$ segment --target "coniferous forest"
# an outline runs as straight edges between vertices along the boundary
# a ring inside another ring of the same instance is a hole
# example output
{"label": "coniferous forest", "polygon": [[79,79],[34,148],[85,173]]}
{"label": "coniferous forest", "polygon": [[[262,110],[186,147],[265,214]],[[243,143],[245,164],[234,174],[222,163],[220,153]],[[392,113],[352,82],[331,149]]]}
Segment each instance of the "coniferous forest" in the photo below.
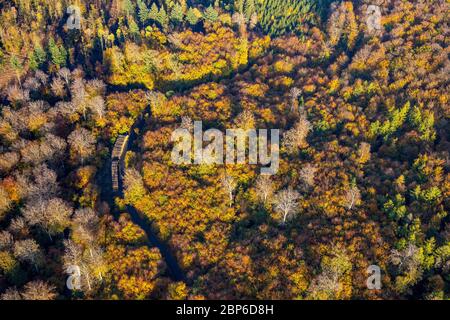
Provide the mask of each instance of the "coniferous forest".
{"label": "coniferous forest", "polygon": [[[450,122],[449,1],[443,0],[6,0],[0,2],[0,300],[78,300],[83,299],[142,300],[265,299],[290,300],[379,299],[446,300],[450,298]],[[272,139],[270,145],[279,155],[275,174],[261,174],[262,163],[175,163],[173,159],[175,130],[192,133],[200,120],[205,131],[224,134],[230,129],[279,131],[279,148]]]}

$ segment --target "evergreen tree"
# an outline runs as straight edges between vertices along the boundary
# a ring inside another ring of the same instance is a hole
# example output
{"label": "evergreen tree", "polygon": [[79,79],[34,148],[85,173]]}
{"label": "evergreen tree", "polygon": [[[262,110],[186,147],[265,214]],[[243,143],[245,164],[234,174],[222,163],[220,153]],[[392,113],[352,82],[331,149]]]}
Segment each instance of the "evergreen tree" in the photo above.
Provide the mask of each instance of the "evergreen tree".
{"label": "evergreen tree", "polygon": [[186,14],[186,20],[187,20],[189,24],[193,26],[197,24],[199,20],[199,18],[196,14],[194,9],[193,8],[189,8]]}
{"label": "evergreen tree", "polygon": [[135,36],[139,36],[139,28],[137,24],[134,19],[130,16],[128,18],[128,24],[130,33],[134,39],[135,38],[137,37]]}
{"label": "evergreen tree", "polygon": [[217,21],[218,17],[218,12],[211,6],[210,6],[205,10],[204,14],[204,18],[206,21],[213,22]]}
{"label": "evergreen tree", "polygon": [[13,54],[10,59],[10,64],[11,66],[14,70],[16,74],[17,79],[20,85],[20,75],[23,69],[23,65],[21,61],[15,56]]}
{"label": "evergreen tree", "polygon": [[312,17],[310,13],[313,9],[314,3],[312,0],[263,0],[261,5],[258,8],[258,15],[260,18],[259,22],[265,33],[275,36],[282,35],[286,33],[294,31],[297,26],[301,23],[311,22]]}
{"label": "evergreen tree", "polygon": [[246,0],[245,2],[244,11],[245,12],[243,12],[247,20],[249,20],[254,12],[255,12],[255,4],[254,0]]}
{"label": "evergreen tree", "polygon": [[177,3],[178,4],[175,4],[172,10],[170,15],[170,19],[173,23],[178,24],[182,22],[184,17],[183,10],[182,6],[181,5]]}
{"label": "evergreen tree", "polygon": [[59,47],[51,37],[48,44],[48,48],[50,55],[51,60],[53,64],[54,64],[58,67],[64,66],[66,63],[67,56],[67,52],[62,44]]}
{"label": "evergreen tree", "polygon": [[150,10],[149,10],[147,6],[144,2],[140,0],[140,1],[137,2],[138,10],[138,14],[139,20],[142,25],[145,25],[146,22],[149,17]]}
{"label": "evergreen tree", "polygon": [[32,71],[38,69],[45,63],[46,59],[46,54],[42,47],[38,46],[34,48],[34,49],[29,55],[29,65]]}
{"label": "evergreen tree", "polygon": [[159,12],[158,8],[156,4],[157,3],[153,3],[150,9],[149,16],[148,14],[149,19],[154,20],[152,21],[157,21],[158,16]]}
{"label": "evergreen tree", "polygon": [[168,24],[169,19],[168,15],[165,10],[164,7],[161,7],[158,13],[157,18],[157,22],[164,28],[166,28]]}

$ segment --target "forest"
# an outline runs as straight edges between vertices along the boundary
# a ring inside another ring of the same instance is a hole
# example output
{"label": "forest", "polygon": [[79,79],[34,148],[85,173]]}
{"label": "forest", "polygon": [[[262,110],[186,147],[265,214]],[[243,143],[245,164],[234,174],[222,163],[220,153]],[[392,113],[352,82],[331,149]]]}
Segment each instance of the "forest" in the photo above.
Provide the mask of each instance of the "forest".
{"label": "forest", "polygon": [[[0,2],[0,300],[212,300],[247,299],[290,300],[450,300],[450,120],[449,1],[443,0],[7,0]],[[261,175],[261,164],[176,164],[171,157],[174,146],[172,134],[178,127],[192,133],[195,121],[202,121],[204,129],[280,129],[279,166],[275,175]],[[120,136],[130,136],[117,172],[111,154]],[[376,288],[369,286],[370,269],[380,273]],[[120,176],[119,191],[111,184],[115,171]]]}

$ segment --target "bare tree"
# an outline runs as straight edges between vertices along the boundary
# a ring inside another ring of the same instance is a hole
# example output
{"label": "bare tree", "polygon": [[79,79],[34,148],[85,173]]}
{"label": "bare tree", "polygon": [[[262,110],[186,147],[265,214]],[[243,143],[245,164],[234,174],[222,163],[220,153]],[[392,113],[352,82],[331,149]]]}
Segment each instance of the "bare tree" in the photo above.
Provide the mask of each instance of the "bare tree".
{"label": "bare tree", "polygon": [[90,291],[95,283],[102,281],[102,271],[104,264],[103,253],[98,246],[91,245],[85,252],[82,247],[82,246],[70,240],[64,240],[65,252],[63,259],[66,270],[70,266],[77,266],[80,268],[81,278],[81,283],[82,287],[86,287]]}
{"label": "bare tree", "polygon": [[62,68],[58,70],[58,76],[59,76],[63,79],[67,86],[69,85],[70,81],[71,73],[69,69],[65,68]]}
{"label": "bare tree", "polygon": [[4,293],[0,296],[0,300],[22,300],[22,298],[19,292],[16,287],[11,287],[13,288],[7,288]]}
{"label": "bare tree", "polygon": [[1,186],[0,187],[0,221],[2,220],[2,216],[10,209],[12,202],[12,201],[9,196],[5,189]]}
{"label": "bare tree", "polygon": [[27,198],[32,200],[37,198],[41,200],[49,199],[55,196],[59,193],[59,188],[57,180],[57,176],[56,172],[50,169],[44,164],[43,164],[33,169],[33,181],[35,182],[29,185]]}
{"label": "bare tree", "polygon": [[227,174],[225,174],[221,181],[222,182],[222,186],[229,197],[229,204],[230,208],[233,202],[233,197],[234,199],[233,193],[237,186],[237,184],[234,178],[231,176]]}
{"label": "bare tree", "polygon": [[315,173],[317,172],[317,168],[308,163],[300,170],[300,177],[304,182],[306,185],[310,187],[314,185],[314,181]]}
{"label": "bare tree", "polygon": [[85,88],[85,84],[83,79],[81,78],[76,78],[72,83],[70,90],[72,98],[72,103],[76,106],[78,111],[83,115],[83,119],[87,120],[86,119],[86,115],[88,108],[87,101],[88,95]]}
{"label": "bare tree", "polygon": [[40,88],[41,84],[38,79],[37,79],[34,77],[28,77],[25,81],[23,87],[31,91],[36,91]]}
{"label": "bare tree", "polygon": [[73,219],[73,231],[76,238],[85,243],[89,245],[95,242],[99,225],[99,217],[93,209],[89,208],[83,208],[75,211]]}
{"label": "bare tree", "polygon": [[29,235],[29,231],[28,226],[25,219],[23,217],[19,216],[20,217],[15,217],[11,222],[8,228],[9,231],[14,235],[18,237],[25,237]]}
{"label": "bare tree", "polygon": [[361,195],[359,190],[357,186],[355,185],[351,185],[349,189],[347,191],[345,195],[345,201],[348,208],[350,211],[361,199]]}
{"label": "bare tree", "polygon": [[258,16],[256,12],[255,12],[251,15],[249,23],[249,27],[251,30],[255,28],[258,22]]}
{"label": "bare tree", "polygon": [[24,286],[24,290],[21,295],[24,300],[51,300],[55,299],[56,295],[55,291],[55,287],[43,281],[37,280],[39,281],[33,281],[28,283]]}
{"label": "bare tree", "polygon": [[102,80],[96,79],[92,79],[87,82],[87,86],[86,84],[88,90],[91,95],[101,96],[105,94],[106,90],[106,85]]}
{"label": "bare tree", "polygon": [[370,161],[370,154],[371,146],[369,143],[363,142],[360,145],[358,152],[358,157],[359,157],[358,161],[362,164],[366,163],[369,159]]}
{"label": "bare tree", "polygon": [[64,97],[66,93],[64,81],[60,78],[54,78],[51,85],[51,89],[53,93],[56,97]]}
{"label": "bare tree", "polygon": [[351,270],[352,266],[351,261],[345,249],[337,246],[333,246],[330,251],[330,255],[323,259],[322,258],[321,266],[322,272],[315,278],[314,278],[308,290],[309,297],[316,299],[334,299],[339,298],[338,295],[342,286],[341,282],[344,275]]}
{"label": "bare tree", "polygon": [[269,199],[273,194],[274,190],[273,184],[271,179],[270,176],[266,175],[260,175],[256,181],[256,188],[259,198],[261,199],[263,203],[267,203]]}
{"label": "bare tree", "polygon": [[409,243],[404,249],[400,250],[392,249],[390,256],[390,260],[393,265],[397,266],[398,270],[403,275],[399,275],[395,280],[395,287],[398,292],[403,292],[410,286],[418,282],[421,278],[423,274],[422,257],[420,249],[413,243]]}
{"label": "bare tree", "polygon": [[300,96],[301,92],[300,88],[294,87],[290,90],[291,106],[291,112],[298,112],[299,110],[298,97]]}
{"label": "bare tree", "polygon": [[404,272],[409,272],[417,270],[421,267],[420,258],[420,252],[419,248],[415,245],[410,243],[402,250],[392,249],[390,255],[390,259],[391,263],[398,267],[399,271]]}
{"label": "bare tree", "polygon": [[88,101],[88,107],[95,115],[101,119],[104,117],[105,112],[105,108],[104,99],[100,96],[95,96]]}
{"label": "bare tree", "polygon": [[29,91],[25,89],[23,89],[16,85],[13,85],[8,87],[6,91],[7,99],[11,102],[19,102],[23,103],[24,102],[29,101],[30,97],[29,96]]}
{"label": "bare tree", "polygon": [[66,202],[59,198],[55,198],[48,200],[37,200],[26,204],[22,211],[22,213],[27,222],[32,226],[38,226],[46,232],[50,238],[54,235],[63,231],[70,223],[70,216],[72,213],[72,209]]}
{"label": "bare tree", "polygon": [[44,86],[46,86],[48,83],[49,76],[42,71],[41,70],[37,70],[35,73],[35,78]]}
{"label": "bare tree", "polygon": [[17,152],[1,152],[0,155],[0,169],[3,173],[7,173],[8,172],[16,166],[19,161],[19,156]]}
{"label": "bare tree", "polygon": [[54,111],[57,114],[59,114],[66,118],[70,118],[71,117],[77,113],[77,107],[73,102],[69,102],[59,101],[61,102],[57,102],[55,106]]}
{"label": "bare tree", "polygon": [[70,146],[71,150],[71,155],[73,160],[80,159],[82,164],[83,164],[85,160],[92,156],[95,150],[95,139],[93,135],[86,129],[82,128],[78,128],[73,131],[68,137],[68,142]]}
{"label": "bare tree", "polygon": [[12,234],[7,231],[1,231],[0,234],[0,250],[8,250],[13,247],[13,242],[14,240]]}
{"label": "bare tree", "polygon": [[29,263],[37,269],[42,265],[43,261],[43,254],[39,246],[34,239],[27,239],[25,240],[20,240],[15,242],[13,251],[15,257],[19,259],[20,261]]}
{"label": "bare tree", "polygon": [[283,223],[285,223],[288,217],[298,211],[298,199],[300,198],[300,194],[296,191],[289,187],[288,189],[285,189],[277,193],[274,200],[275,210],[283,215]]}
{"label": "bare tree", "polygon": [[306,140],[307,135],[311,131],[312,127],[309,121],[305,117],[301,117],[299,121],[294,125],[294,127],[286,132],[283,137],[283,144],[287,151],[292,153],[297,152],[301,148],[305,147],[307,145]]}
{"label": "bare tree", "polygon": [[245,15],[239,12],[235,12],[232,16],[232,22],[237,25],[239,29],[239,33],[241,37],[245,37],[247,33],[246,26],[246,20]]}

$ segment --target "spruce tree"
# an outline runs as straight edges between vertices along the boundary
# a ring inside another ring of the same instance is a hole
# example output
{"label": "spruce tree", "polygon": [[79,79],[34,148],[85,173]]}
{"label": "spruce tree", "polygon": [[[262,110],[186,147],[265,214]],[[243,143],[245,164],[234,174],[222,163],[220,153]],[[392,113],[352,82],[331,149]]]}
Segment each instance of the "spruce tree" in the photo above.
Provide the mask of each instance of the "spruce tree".
{"label": "spruce tree", "polygon": [[138,14],[139,20],[142,25],[145,25],[146,22],[149,17],[149,14],[150,12],[147,6],[144,2],[140,0],[140,1],[137,2],[138,8]]}
{"label": "spruce tree", "polygon": [[204,19],[209,22],[213,22],[217,21],[218,17],[218,12],[211,6],[210,6],[205,10],[204,15]]}
{"label": "spruce tree", "polygon": [[148,17],[150,17],[148,18],[154,21],[157,21],[159,11],[157,6],[156,3],[153,3],[150,9]]}
{"label": "spruce tree", "polygon": [[186,19],[191,26],[193,26],[197,24],[199,20],[198,16],[195,14],[195,10],[193,8],[189,8],[186,14]]}
{"label": "spruce tree", "polygon": [[161,7],[158,13],[157,18],[157,22],[162,26],[160,27],[166,28],[168,24],[169,18],[164,8],[165,7]]}
{"label": "spruce tree", "polygon": [[175,4],[172,10],[170,15],[170,19],[173,23],[178,24],[182,22],[184,17],[183,10],[181,5],[177,3],[178,4]]}

